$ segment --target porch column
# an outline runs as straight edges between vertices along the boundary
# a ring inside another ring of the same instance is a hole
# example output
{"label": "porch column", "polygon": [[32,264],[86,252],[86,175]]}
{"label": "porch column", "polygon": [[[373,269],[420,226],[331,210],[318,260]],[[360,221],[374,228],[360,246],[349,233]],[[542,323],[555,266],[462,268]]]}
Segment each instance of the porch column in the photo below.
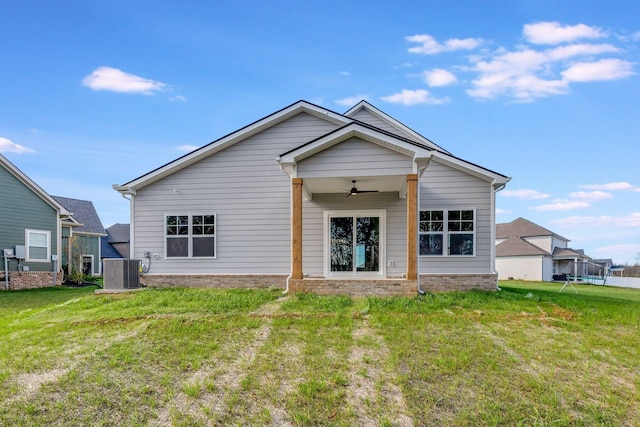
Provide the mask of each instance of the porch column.
{"label": "porch column", "polygon": [[417,280],[417,195],[417,188],[418,174],[408,174],[407,177],[407,256],[407,265],[406,280]]}
{"label": "porch column", "polygon": [[303,178],[292,178],[292,207],[291,236],[292,249],[291,253],[292,259],[292,270],[291,279],[303,279],[302,266],[302,190]]}

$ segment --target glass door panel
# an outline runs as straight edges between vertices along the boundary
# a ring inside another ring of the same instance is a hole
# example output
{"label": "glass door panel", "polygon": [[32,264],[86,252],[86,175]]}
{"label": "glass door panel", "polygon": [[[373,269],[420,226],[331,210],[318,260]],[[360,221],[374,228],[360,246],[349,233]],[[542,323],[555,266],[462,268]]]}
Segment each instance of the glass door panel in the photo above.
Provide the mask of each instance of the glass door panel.
{"label": "glass door panel", "polygon": [[379,217],[356,217],[356,271],[379,272],[379,242],[380,238],[379,231]]}
{"label": "glass door panel", "polygon": [[353,271],[353,218],[349,217],[332,217],[330,220],[330,255],[331,271],[336,272]]}
{"label": "glass door panel", "polygon": [[380,272],[380,220],[379,216],[367,217],[350,217],[330,217],[330,272]]}

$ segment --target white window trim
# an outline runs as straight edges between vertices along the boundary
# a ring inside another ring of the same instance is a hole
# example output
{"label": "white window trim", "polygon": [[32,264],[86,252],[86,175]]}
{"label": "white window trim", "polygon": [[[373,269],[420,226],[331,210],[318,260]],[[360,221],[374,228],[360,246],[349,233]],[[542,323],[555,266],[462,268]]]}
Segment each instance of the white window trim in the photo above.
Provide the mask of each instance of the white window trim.
{"label": "white window trim", "polygon": [[[324,212],[323,230],[324,236],[323,260],[324,266],[324,276],[328,278],[348,278],[352,279],[361,278],[382,278],[386,277],[386,210],[333,210]],[[368,217],[380,217],[380,256],[379,262],[380,268],[380,272],[332,272],[330,266],[330,256],[329,252],[330,248],[330,219],[333,217]]]}
{"label": "white window trim", "polygon": [[[218,254],[218,217],[216,212],[211,212],[209,213],[167,213],[163,215],[163,234],[164,256],[166,260],[185,260],[183,259],[197,260],[202,259],[207,260],[216,259]],[[214,252],[215,254],[212,258],[211,256],[203,257],[205,256],[193,257],[193,250],[192,220],[193,216],[210,216],[214,215],[214,229],[215,231],[213,235],[214,239]],[[166,224],[166,218],[169,216],[188,216],[188,234],[181,237],[188,237],[188,256],[184,257],[174,257],[176,256],[168,257],[167,254],[167,237],[168,239]]]}
{"label": "white window trim", "polygon": [[[424,234],[439,234],[439,232],[420,232],[420,213],[426,211],[443,211],[444,218],[443,221],[443,255],[421,255],[419,252],[419,258],[440,258],[444,257],[455,258],[472,258],[477,256],[477,213],[476,208],[442,208],[434,207],[432,208],[424,208],[419,210],[418,219],[418,253],[420,250],[420,236]],[[473,211],[473,231],[449,232],[448,229],[448,225],[449,211]],[[449,234],[473,234],[473,255],[453,255],[449,254]]]}
{"label": "white window trim", "polygon": [[[91,260],[91,269],[90,274],[91,276],[95,276],[99,274],[94,273],[94,255],[92,254],[82,254],[83,261],[83,265],[84,263],[84,259],[87,258]],[[84,265],[82,266],[84,267]]]}
{"label": "white window trim", "polygon": [[[25,262],[42,263],[46,263],[50,262],[51,258],[51,231],[47,230],[25,229]],[[47,252],[46,259],[30,259],[30,233],[46,234],[47,246]]]}

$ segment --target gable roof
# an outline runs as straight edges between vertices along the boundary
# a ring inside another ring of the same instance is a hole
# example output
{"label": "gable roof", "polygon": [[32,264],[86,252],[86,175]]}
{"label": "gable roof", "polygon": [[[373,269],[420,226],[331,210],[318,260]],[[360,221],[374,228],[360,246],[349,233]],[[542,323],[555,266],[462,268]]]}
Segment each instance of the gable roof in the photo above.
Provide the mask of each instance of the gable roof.
{"label": "gable roof", "polygon": [[570,240],[563,237],[526,219],[520,217],[508,223],[496,224],[496,238],[501,239],[505,239],[511,236],[526,237],[553,236],[568,242]]}
{"label": "gable roof", "polygon": [[130,239],[130,224],[126,224],[116,223],[106,229],[108,235],[107,239],[109,243],[128,243]]}
{"label": "gable roof", "polygon": [[559,259],[572,259],[576,258],[583,259],[591,259],[590,257],[585,255],[584,250],[580,249],[576,249],[566,248],[555,247],[552,254],[554,258]]}
{"label": "gable roof", "polygon": [[59,215],[66,216],[70,214],[65,207],[60,204],[18,168],[10,162],[7,158],[0,154],[0,166],[4,167],[4,168],[24,185],[28,188],[45,202],[57,211]]}
{"label": "gable roof", "polygon": [[[301,113],[306,113],[337,124],[339,128],[306,143],[278,157],[279,162],[285,157],[285,162],[297,162],[297,156],[307,156],[324,149],[342,140],[341,138],[353,131],[360,136],[371,136],[375,134],[378,142],[383,141],[401,149],[409,145],[415,147],[404,154],[416,156],[417,152],[423,157],[427,151],[429,159],[436,156],[444,163],[492,181],[497,185],[505,184],[511,178],[455,157],[418,133],[374,107],[366,101],[362,101],[344,114],[340,114],[309,102],[301,100],[191,152],[150,172],[122,185],[114,184],[113,188],[123,194],[134,194],[140,189],[254,135]],[[390,124],[393,128],[398,129],[398,133],[391,132],[350,117],[362,109],[366,109],[380,119]],[[402,132],[412,138],[400,135]]]}
{"label": "gable roof", "polygon": [[516,236],[510,236],[505,240],[496,245],[496,256],[533,256],[537,255],[546,256],[550,256],[550,253]]}
{"label": "gable roof", "polygon": [[53,196],[54,199],[68,210],[76,221],[80,223],[80,225],[74,228],[74,232],[93,234],[106,236],[106,232],[94,207],[92,202],[88,201],[69,198],[57,196]]}
{"label": "gable roof", "polygon": [[425,146],[430,147],[441,151],[448,154],[451,154],[427,138],[380,110],[364,99],[346,112],[344,114],[345,116],[353,118],[359,111],[366,110],[381,120],[402,131],[412,136],[417,142],[421,142]]}
{"label": "gable roof", "polygon": [[213,141],[208,144],[182,156],[139,177],[122,185],[113,185],[114,189],[124,194],[135,194],[135,191],[184,168],[262,131],[301,113],[307,113],[341,125],[347,124],[353,120],[340,114],[308,102],[301,100],[269,115],[225,136]]}

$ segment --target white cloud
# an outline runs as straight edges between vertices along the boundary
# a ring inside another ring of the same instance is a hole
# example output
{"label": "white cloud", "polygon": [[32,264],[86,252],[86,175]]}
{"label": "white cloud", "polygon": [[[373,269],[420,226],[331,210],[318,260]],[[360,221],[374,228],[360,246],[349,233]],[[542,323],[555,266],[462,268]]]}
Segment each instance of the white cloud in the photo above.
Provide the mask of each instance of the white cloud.
{"label": "white cloud", "polygon": [[570,83],[622,79],[633,74],[633,63],[620,59],[605,59],[568,63],[566,61],[579,57],[591,58],[595,55],[618,51],[617,47],[607,44],[579,44],[539,51],[528,48],[513,52],[501,52],[487,60],[477,60],[473,69],[479,76],[472,81],[473,88],[466,91],[470,96],[491,99],[500,96],[509,96],[521,101],[530,101],[537,98],[568,93]]}
{"label": "white cloud", "polygon": [[[547,48],[531,47],[526,45],[512,51],[501,47],[494,52],[483,56],[475,55],[468,57],[471,66],[463,70],[477,74],[471,81],[471,88],[467,89],[467,94],[473,98],[493,99],[505,96],[520,102],[529,102],[539,98],[569,93],[571,83],[623,79],[634,74],[633,68],[635,64],[625,59],[613,58],[602,58],[603,55],[621,53],[622,49],[610,43],[569,43]],[[605,37],[607,34],[595,28],[584,25],[567,26],[549,22],[525,25],[523,30],[528,40],[538,44],[555,44],[575,41],[579,39]]]}
{"label": "white cloud", "polygon": [[432,96],[428,91],[420,89],[416,90],[409,90],[403,89],[401,92],[380,98],[384,101],[391,103],[400,104],[408,106],[418,104],[430,104],[434,105],[446,103],[450,100],[447,98],[440,99]]}
{"label": "white cloud", "polygon": [[177,150],[190,152],[200,148],[199,146],[191,145],[182,145],[177,148],[179,149]]}
{"label": "white cloud", "polygon": [[584,189],[593,190],[604,190],[608,191],[627,190],[636,190],[638,188],[626,182],[614,182],[616,183],[596,184],[580,185],[579,187]]}
{"label": "white cloud", "polygon": [[103,66],[98,68],[82,80],[83,85],[94,90],[103,90],[127,93],[137,93],[150,95],[168,88],[168,86],[164,83],[148,79],[142,77],[127,73],[115,68]]}
{"label": "white cloud", "polygon": [[0,137],[0,153],[8,153],[8,152],[21,154],[24,153],[34,153],[35,151],[26,147],[16,143],[6,138]]}
{"label": "white cloud", "polygon": [[587,38],[591,39],[605,37],[607,33],[596,27],[592,27],[584,24],[572,25],[563,25],[558,22],[539,22],[537,23],[524,25],[523,33],[528,41],[535,44],[558,44]]}
{"label": "white cloud", "polygon": [[602,258],[613,258],[614,265],[627,264],[631,265],[636,264],[637,260],[636,256],[640,251],[640,245],[628,244],[627,245],[622,244],[618,245],[612,245],[604,247],[595,248],[593,251],[595,256],[599,256]]}
{"label": "white cloud", "polygon": [[608,227],[633,228],[640,227],[640,212],[636,212],[625,216],[616,217],[608,216],[601,216],[597,217],[591,216],[573,216],[553,221],[554,224],[560,225],[569,228],[587,228],[596,229]]}
{"label": "white cloud", "polygon": [[359,94],[360,95],[356,95],[349,97],[333,101],[337,104],[348,107],[351,107],[363,100],[368,100],[368,96],[367,95]]}
{"label": "white cloud", "polygon": [[181,95],[178,95],[169,97],[170,102],[171,101],[186,102],[187,102],[187,98],[185,96]]}
{"label": "white cloud", "polygon": [[463,50],[471,50],[475,49],[483,44],[485,41],[479,38],[451,39],[447,40],[442,43],[437,42],[433,36],[426,34],[422,34],[405,37],[407,41],[420,44],[419,46],[415,46],[408,49],[408,52],[427,55],[450,51]]}
{"label": "white cloud", "polygon": [[559,61],[581,56],[592,56],[607,53],[612,53],[619,52],[620,49],[610,44],[574,44],[570,45],[561,46],[543,51],[548,61]]}
{"label": "white cloud", "polygon": [[531,208],[532,210],[543,211],[559,211],[588,208],[590,204],[586,202],[582,201],[562,200],[558,200],[553,203],[542,205],[535,207]]}
{"label": "white cloud", "polygon": [[598,201],[611,199],[614,197],[609,193],[601,191],[592,191],[588,192],[580,191],[578,192],[573,192],[568,195],[573,199],[577,199],[582,200],[588,202],[596,202]]}
{"label": "white cloud", "polygon": [[575,82],[601,81],[604,80],[615,80],[627,77],[634,74],[632,68],[633,64],[629,61],[618,59],[604,59],[594,62],[580,62],[574,64],[561,73],[563,77],[566,81]]}
{"label": "white cloud", "polygon": [[528,189],[519,189],[515,190],[501,190],[498,194],[504,197],[511,197],[520,199],[531,200],[536,200],[545,199],[551,196],[547,195],[549,194],[542,193],[536,190]]}
{"label": "white cloud", "polygon": [[338,73],[340,74],[339,75],[345,76],[349,76],[352,74],[348,71],[342,71]]}
{"label": "white cloud", "polygon": [[447,86],[453,84],[457,82],[456,76],[452,73],[446,70],[442,69],[433,69],[422,72],[423,77],[426,84],[431,87],[438,87]]}

